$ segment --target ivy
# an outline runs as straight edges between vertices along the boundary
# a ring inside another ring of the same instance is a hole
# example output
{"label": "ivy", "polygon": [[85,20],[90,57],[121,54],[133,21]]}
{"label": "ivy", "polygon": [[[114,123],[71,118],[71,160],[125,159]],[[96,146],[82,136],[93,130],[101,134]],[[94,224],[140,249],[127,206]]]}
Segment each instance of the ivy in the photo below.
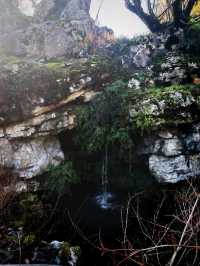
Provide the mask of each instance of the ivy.
{"label": "ivy", "polygon": [[86,150],[91,153],[96,151],[100,151],[104,150],[105,146],[111,145],[118,143],[121,148],[127,148],[131,146],[132,142],[130,136],[130,131],[128,119],[128,114],[129,110],[128,105],[128,92],[127,83],[120,80],[116,82],[105,88],[103,92],[96,98],[92,104],[83,109],[79,110],[77,124],[77,132],[76,142],[80,144],[82,148]]}
{"label": "ivy", "polygon": [[50,166],[47,170],[46,175],[47,177],[44,183],[44,188],[51,192],[53,192],[62,193],[62,192],[67,184],[76,184],[80,181],[78,176],[76,174],[71,161],[65,161],[62,165],[56,166]]}

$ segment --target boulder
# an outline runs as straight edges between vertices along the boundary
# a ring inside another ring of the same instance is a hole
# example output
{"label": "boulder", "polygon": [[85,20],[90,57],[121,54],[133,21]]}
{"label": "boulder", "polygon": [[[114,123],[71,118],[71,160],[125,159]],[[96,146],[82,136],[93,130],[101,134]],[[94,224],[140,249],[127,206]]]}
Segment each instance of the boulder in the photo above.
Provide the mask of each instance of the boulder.
{"label": "boulder", "polygon": [[154,177],[160,182],[175,183],[181,180],[185,179],[185,178],[189,173],[189,169],[187,166],[187,162],[185,156],[180,156],[173,158],[167,158],[163,156],[153,155],[152,154],[149,158],[149,168]]}

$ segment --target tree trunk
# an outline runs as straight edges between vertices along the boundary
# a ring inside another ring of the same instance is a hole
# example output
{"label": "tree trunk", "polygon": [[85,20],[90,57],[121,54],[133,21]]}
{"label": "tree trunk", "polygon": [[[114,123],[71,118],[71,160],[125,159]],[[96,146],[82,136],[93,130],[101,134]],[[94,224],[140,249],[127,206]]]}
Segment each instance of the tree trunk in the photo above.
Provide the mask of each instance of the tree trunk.
{"label": "tree trunk", "polygon": [[[162,23],[153,11],[150,0],[148,0],[148,9],[149,13],[146,13],[143,8],[141,4],[142,0],[124,0],[125,2],[126,7],[140,18],[150,30],[151,32],[156,33],[166,30],[169,24],[165,23]],[[166,12],[169,12],[169,9],[172,13],[172,26],[173,24],[175,29],[181,28],[185,28],[187,25],[190,18],[190,15],[193,7],[197,1],[198,0],[187,0],[187,6],[183,6],[183,0],[173,0],[172,3],[170,2],[169,6],[166,10]]]}
{"label": "tree trunk", "polygon": [[184,13],[182,9],[182,2],[181,0],[178,0],[174,1],[174,2],[172,6],[173,10],[173,14],[174,24],[176,28],[183,28],[186,23],[185,17]]}
{"label": "tree trunk", "polygon": [[125,4],[128,9],[139,17],[149,29],[151,32],[155,33],[163,31],[165,27],[165,25],[161,24],[158,18],[154,15],[152,9],[151,11],[149,6],[149,8],[150,14],[145,13],[142,7],[141,2],[140,0],[136,1],[132,3],[131,1],[127,0],[125,0]]}
{"label": "tree trunk", "polygon": [[149,15],[145,13],[140,14],[139,12],[138,14],[137,14],[144,23],[149,29],[152,33],[156,33],[164,31],[166,29],[166,25],[165,24],[161,24],[157,18],[153,16]]}

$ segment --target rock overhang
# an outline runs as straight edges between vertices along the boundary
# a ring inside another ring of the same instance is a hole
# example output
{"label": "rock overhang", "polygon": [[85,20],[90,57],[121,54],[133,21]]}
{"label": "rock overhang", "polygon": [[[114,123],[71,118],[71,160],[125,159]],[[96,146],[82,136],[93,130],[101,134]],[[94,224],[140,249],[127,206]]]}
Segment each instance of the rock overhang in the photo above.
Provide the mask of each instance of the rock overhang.
{"label": "rock overhang", "polygon": [[75,122],[76,107],[85,103],[95,97],[96,93],[92,86],[92,79],[84,65],[88,59],[74,59],[67,63],[63,60],[55,62],[51,62],[41,63],[25,59],[15,58],[14,63],[12,58],[7,58],[1,63],[0,87],[0,167],[9,169],[13,169],[14,173],[21,178],[31,178],[42,173],[51,165],[55,166],[61,163],[64,159],[64,155],[59,141],[58,134],[63,131],[73,129]]}

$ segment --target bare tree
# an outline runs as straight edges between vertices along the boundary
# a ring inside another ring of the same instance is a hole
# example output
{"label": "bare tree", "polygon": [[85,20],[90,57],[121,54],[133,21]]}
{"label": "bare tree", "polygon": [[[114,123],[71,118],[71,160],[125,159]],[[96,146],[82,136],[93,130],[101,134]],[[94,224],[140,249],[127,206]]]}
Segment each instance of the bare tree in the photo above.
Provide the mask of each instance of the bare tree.
{"label": "bare tree", "polygon": [[128,9],[139,17],[146,25],[150,30],[150,31],[155,33],[164,31],[166,29],[171,25],[175,26],[175,28],[184,28],[187,24],[190,18],[190,15],[194,6],[199,0],[165,0],[161,1],[157,0],[124,0],[125,4]]}

